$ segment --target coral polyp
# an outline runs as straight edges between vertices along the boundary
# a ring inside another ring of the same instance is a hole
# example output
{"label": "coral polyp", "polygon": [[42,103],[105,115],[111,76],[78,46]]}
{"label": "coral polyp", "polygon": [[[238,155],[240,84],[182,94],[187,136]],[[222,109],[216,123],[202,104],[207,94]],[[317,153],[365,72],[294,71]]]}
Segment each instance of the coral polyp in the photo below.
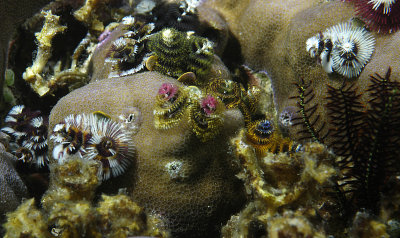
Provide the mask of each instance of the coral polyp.
{"label": "coral polyp", "polygon": [[363,27],[356,26],[351,22],[345,22],[331,27],[325,30],[324,32],[310,38],[306,42],[306,49],[309,53],[311,57],[318,57],[318,61],[326,72],[329,73],[335,72],[348,78],[357,78],[370,59],[374,51],[375,45],[375,40],[372,34]]}
{"label": "coral polyp", "polygon": [[254,147],[256,153],[260,156],[264,156],[268,152],[274,153],[287,152],[297,152],[302,150],[302,145],[294,142],[288,138],[284,138],[274,127],[271,121],[265,119],[261,119],[263,120],[258,120],[251,123],[248,126],[246,134],[247,142]]}
{"label": "coral polyp", "polygon": [[159,89],[156,98],[156,103],[155,108],[153,112],[154,116],[154,124],[155,128],[160,129],[168,129],[174,126],[181,120],[185,110],[187,106],[187,93],[176,85],[171,83],[164,83]]}
{"label": "coral polyp", "polygon": [[205,142],[215,137],[219,133],[221,128],[223,124],[223,115],[221,112],[221,108],[224,107],[222,102],[218,101],[213,95],[208,95],[199,102],[195,102],[189,106],[189,123],[193,131],[200,141]]}
{"label": "coral polyp", "polygon": [[90,125],[92,135],[86,146],[82,155],[83,159],[99,161],[102,165],[99,171],[100,177],[104,180],[121,175],[132,163],[134,152],[133,142],[131,141],[130,134],[121,123],[116,122],[106,118],[99,118],[90,113],[89,117],[92,122]]}

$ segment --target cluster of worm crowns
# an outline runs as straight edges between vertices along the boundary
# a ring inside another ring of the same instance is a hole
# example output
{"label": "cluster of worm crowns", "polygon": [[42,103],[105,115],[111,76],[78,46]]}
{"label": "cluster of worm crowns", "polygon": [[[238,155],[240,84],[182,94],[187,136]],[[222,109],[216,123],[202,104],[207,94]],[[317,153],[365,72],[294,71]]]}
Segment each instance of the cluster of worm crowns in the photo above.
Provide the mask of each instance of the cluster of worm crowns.
{"label": "cluster of worm crowns", "polygon": [[[154,124],[157,129],[168,129],[175,126],[185,118],[189,123],[195,135],[203,142],[207,141],[215,137],[219,133],[223,123],[223,111],[226,109],[239,109],[243,114],[246,126],[249,128],[249,134],[253,134],[251,141],[260,146],[260,151],[267,152],[286,152],[299,150],[295,147],[298,145],[276,133],[271,138],[265,133],[257,133],[263,129],[256,128],[260,121],[253,121],[255,116],[260,94],[260,88],[256,86],[251,86],[246,91],[243,86],[235,81],[224,79],[214,79],[202,89],[195,86],[178,86],[172,83],[165,83],[160,87],[156,97],[156,103],[154,111]],[[191,73],[186,73],[180,77],[191,77]]]}
{"label": "cluster of worm crowns", "polygon": [[204,96],[200,89],[194,86],[184,87],[179,87],[175,84],[169,83],[165,83],[160,87],[156,97],[156,105],[154,111],[154,124],[157,129],[168,129],[178,124],[183,118],[187,118],[194,133],[203,143],[215,137],[219,133],[222,126],[224,118],[222,113],[224,108],[223,103],[216,97],[210,94]]}
{"label": "cluster of worm crowns", "polygon": [[337,73],[348,78],[357,78],[370,59],[373,53],[375,45],[375,40],[371,33],[367,31],[365,27],[359,27],[353,22],[346,22],[331,27],[313,37],[309,38],[306,42],[306,49],[312,58],[317,58],[317,62],[321,64],[324,70],[328,73],[336,72]]}
{"label": "cluster of worm crowns", "polygon": [[36,166],[38,168],[47,166],[48,162],[47,152],[48,148],[47,141],[47,119],[42,116],[40,111],[31,111],[23,105],[17,105],[11,109],[5,119],[5,126],[0,130],[2,131],[10,136],[10,149],[17,159],[25,163]]}
{"label": "cluster of worm crowns", "polygon": [[99,172],[100,179],[105,180],[118,176],[125,172],[132,162],[134,155],[134,148],[130,132],[124,122],[113,121],[101,112],[90,114],[69,115],[60,123],[55,126],[50,137],[54,144],[54,148],[52,153],[53,157],[59,164],[63,164],[69,158],[74,155],[78,156],[83,159],[98,161],[101,165]]}
{"label": "cluster of worm crowns", "polygon": [[357,15],[365,21],[369,28],[377,32],[382,33],[392,33],[396,31],[400,28],[400,2],[396,0],[349,0],[355,4]]}

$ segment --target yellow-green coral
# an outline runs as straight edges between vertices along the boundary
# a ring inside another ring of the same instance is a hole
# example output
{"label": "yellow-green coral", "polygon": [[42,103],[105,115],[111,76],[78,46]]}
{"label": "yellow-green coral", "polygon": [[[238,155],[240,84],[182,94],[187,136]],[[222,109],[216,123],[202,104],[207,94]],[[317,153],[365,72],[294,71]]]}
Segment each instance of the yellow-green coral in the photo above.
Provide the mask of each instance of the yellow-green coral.
{"label": "yellow-green coral", "polygon": [[102,232],[107,234],[111,237],[125,237],[129,236],[142,235],[156,237],[166,237],[168,233],[161,231],[156,227],[156,223],[149,225],[157,220],[155,218],[147,215],[142,207],[140,207],[126,195],[122,194],[117,195],[113,196],[102,195],[102,200],[98,204],[96,210],[99,216],[99,227]]}
{"label": "yellow-green coral", "polygon": [[50,237],[47,225],[46,220],[41,211],[36,208],[34,198],[32,198],[22,203],[14,212],[7,214],[8,219],[4,226],[7,232],[4,237],[5,238],[25,237],[34,238]]}
{"label": "yellow-green coral", "polygon": [[[336,158],[324,145],[317,143],[309,143],[304,145],[304,151],[297,152],[292,154],[285,153],[256,155],[253,147],[246,143],[244,132],[242,131],[237,138],[232,140],[237,158],[242,167],[242,171],[238,176],[244,181],[248,193],[254,197],[254,201],[248,204],[246,208],[236,215],[232,217],[222,231],[224,237],[251,237],[257,234],[269,237],[310,237],[321,238],[325,237],[325,230],[321,228],[324,222],[329,222],[330,217],[337,216],[335,209],[325,209],[332,201],[328,198],[327,193],[331,185],[330,180],[339,174],[332,164]],[[341,229],[338,225],[335,229]],[[322,216],[324,221],[320,220]]]}
{"label": "yellow-green coral", "polygon": [[46,94],[50,90],[45,79],[43,78],[41,74],[46,64],[51,56],[51,42],[55,35],[63,31],[68,27],[59,25],[59,16],[54,15],[49,11],[42,11],[41,13],[45,19],[45,22],[43,26],[41,31],[35,34],[36,38],[38,42],[38,50],[35,61],[34,61],[32,66],[27,68],[24,74],[23,73],[23,78],[30,83],[32,88],[41,96]]}
{"label": "yellow-green coral", "polygon": [[58,34],[63,32],[68,28],[65,26],[60,26],[59,23],[60,17],[52,14],[51,11],[42,11],[45,21],[41,31],[35,34],[38,42],[38,50],[34,61],[31,67],[27,67],[23,75],[23,79],[29,83],[34,91],[40,96],[44,96],[51,93],[60,87],[68,86],[69,89],[72,90],[85,84],[88,79],[88,70],[91,57],[96,45],[94,42],[96,41],[95,37],[88,33],[81,41],[74,51],[72,55],[68,55],[67,64],[61,60],[54,62],[49,62],[52,56],[53,47],[52,42],[53,38]]}
{"label": "yellow-green coral", "polygon": [[77,237],[102,237],[97,231],[95,220],[95,215],[91,206],[90,202],[85,200],[79,201],[59,200],[52,205],[51,209],[48,214],[47,224],[52,227],[53,231],[57,231],[57,236],[62,238]]}
{"label": "yellow-green coral", "polygon": [[267,222],[268,226],[267,231],[269,238],[292,237],[301,237],[320,238],[324,238],[326,237],[324,233],[320,231],[312,225],[310,221],[307,220],[304,216],[295,214],[291,212],[287,212],[282,215],[270,218]]}
{"label": "yellow-green coral", "polygon": [[51,182],[48,190],[42,199],[42,204],[44,209],[51,209],[53,203],[60,200],[71,201],[89,200],[93,199],[95,188],[101,183],[97,175],[99,169],[99,165],[93,161],[88,161],[77,158],[71,158],[66,164],[62,165],[55,164],[51,166]]}
{"label": "yellow-green coral", "polygon": [[267,154],[259,159],[252,147],[243,140],[244,132],[242,131],[237,139],[233,140],[238,158],[243,167],[243,171],[240,176],[245,181],[247,188],[255,194],[255,196],[266,204],[267,208],[266,215],[271,216],[276,212],[278,208],[300,201],[303,196],[307,197],[308,186],[321,186],[325,183],[329,182],[329,178],[336,174],[336,170],[332,166],[334,158],[326,149],[322,144],[314,143],[305,145],[304,151],[290,155],[283,153],[275,155],[273,154]]}
{"label": "yellow-green coral", "polygon": [[6,237],[32,237],[43,238],[55,236],[66,238],[91,237],[95,238],[106,237],[126,237],[134,235],[142,235],[162,237],[168,237],[169,234],[161,229],[161,222],[154,217],[148,216],[143,209],[136,204],[126,195],[121,194],[113,196],[102,195],[102,200],[96,205],[93,200],[93,196],[100,181],[97,174],[100,165],[92,161],[86,161],[79,158],[75,158],[67,161],[62,165],[54,164],[51,168],[51,184],[49,189],[42,199],[42,203],[43,209],[37,209],[34,203],[34,199],[27,200],[14,212],[8,214],[8,220],[4,227],[7,230]]}
{"label": "yellow-green coral", "polygon": [[74,17],[80,21],[85,23],[88,24],[91,29],[100,32],[104,30],[104,26],[102,22],[98,20],[98,16],[95,13],[95,11],[98,6],[101,2],[102,1],[96,0],[86,0],[84,6],[81,7],[81,8],[74,12]]}

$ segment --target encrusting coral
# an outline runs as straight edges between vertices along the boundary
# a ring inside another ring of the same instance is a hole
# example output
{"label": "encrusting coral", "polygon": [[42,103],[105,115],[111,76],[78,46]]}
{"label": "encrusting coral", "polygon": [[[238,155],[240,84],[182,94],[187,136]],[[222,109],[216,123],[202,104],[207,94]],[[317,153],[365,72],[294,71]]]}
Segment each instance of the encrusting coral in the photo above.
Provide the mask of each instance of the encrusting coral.
{"label": "encrusting coral", "polygon": [[[280,237],[284,235],[298,237],[326,237],[321,226],[331,222],[327,217],[336,216],[334,209],[324,211],[324,205],[328,200],[327,189],[333,182],[333,178],[338,175],[334,165],[335,157],[324,145],[317,143],[311,143],[304,145],[304,151],[289,154],[285,152],[276,154],[268,153],[257,155],[251,146],[246,143],[246,137],[243,130],[237,138],[233,139],[236,154],[242,166],[242,171],[238,176],[245,181],[246,191],[254,197],[255,202],[251,203],[237,215],[233,216],[223,229],[223,237],[235,237],[239,235],[252,237],[256,234],[263,234],[269,237]],[[326,212],[330,214],[315,224],[315,218]],[[258,224],[254,229],[254,223]]]}

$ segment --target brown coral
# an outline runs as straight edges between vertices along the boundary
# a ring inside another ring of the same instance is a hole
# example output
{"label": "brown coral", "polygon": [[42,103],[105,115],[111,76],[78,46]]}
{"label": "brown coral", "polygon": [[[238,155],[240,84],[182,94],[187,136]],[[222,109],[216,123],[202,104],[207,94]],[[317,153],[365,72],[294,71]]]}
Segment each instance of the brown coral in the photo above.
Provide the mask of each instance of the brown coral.
{"label": "brown coral", "polygon": [[39,210],[35,206],[35,202],[33,197],[23,203],[13,212],[8,214],[8,221],[4,226],[7,231],[4,237],[6,238],[19,237],[30,237],[34,238],[47,237],[51,237],[47,229],[47,225],[45,219]]}
{"label": "brown coral", "polygon": [[136,107],[140,112],[141,124],[137,132],[132,137],[136,147],[137,156],[133,167],[123,175],[109,180],[100,187],[104,191],[115,191],[117,187],[127,187],[128,192],[134,201],[145,207],[147,211],[157,214],[166,221],[166,226],[172,230],[174,235],[196,235],[201,236],[219,234],[215,224],[219,224],[228,218],[230,214],[239,208],[244,199],[240,183],[234,176],[235,172],[228,150],[227,140],[243,123],[243,117],[239,111],[231,109],[222,111],[224,120],[219,133],[215,137],[204,143],[194,136],[187,120],[180,120],[176,126],[166,129],[155,129],[153,109],[154,109],[159,88],[165,83],[175,84],[180,87],[185,87],[174,79],[155,72],[145,72],[126,77],[107,79],[92,83],[74,91],[59,101],[52,111],[50,118],[50,129],[69,114],[88,113],[100,110],[115,120],[128,107]]}
{"label": "brown coral", "polygon": [[[353,5],[347,2],[337,1],[268,1],[248,0],[246,1],[237,1],[238,5],[221,1],[209,1],[205,4],[218,10],[225,18],[233,34],[241,46],[241,53],[246,64],[256,69],[266,70],[270,76],[273,84],[275,102],[279,114],[284,108],[297,104],[296,100],[290,100],[289,96],[295,96],[296,87],[293,83],[300,83],[302,79],[307,83],[311,83],[310,87],[314,89],[315,99],[322,99],[316,114],[320,115],[317,126],[324,123],[328,124],[326,103],[324,99],[327,92],[327,84],[340,88],[341,82],[350,80],[336,74],[327,74],[315,60],[309,56],[306,47],[307,39],[323,31],[329,26],[333,26],[339,23],[352,21],[356,15]],[[386,69],[398,61],[399,55],[399,31],[390,35],[381,35],[372,33],[376,40],[375,49],[371,59],[358,78],[352,80],[360,90],[365,90],[369,83],[369,76],[377,73],[383,76]],[[305,128],[296,127],[292,128],[291,135],[298,140],[304,136],[296,132]],[[399,67],[394,67],[392,71],[392,78],[400,77]],[[321,134],[325,135],[330,125],[326,125]],[[363,95],[363,101],[368,102],[368,95]],[[333,138],[328,137],[325,142],[329,144]]]}

